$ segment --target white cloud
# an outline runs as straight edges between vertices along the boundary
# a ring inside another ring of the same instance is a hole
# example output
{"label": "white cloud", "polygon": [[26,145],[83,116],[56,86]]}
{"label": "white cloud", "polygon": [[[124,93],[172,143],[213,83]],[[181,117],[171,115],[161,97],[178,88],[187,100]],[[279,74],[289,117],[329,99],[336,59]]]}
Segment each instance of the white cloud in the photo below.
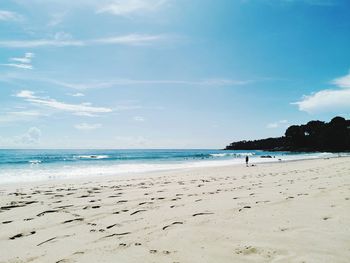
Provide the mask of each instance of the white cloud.
{"label": "white cloud", "polygon": [[102,81],[92,80],[85,83],[72,83],[54,80],[49,79],[45,81],[47,81],[57,85],[65,87],[79,90],[92,89],[105,88],[109,88],[115,86],[121,86],[144,85],[178,85],[201,86],[218,86],[216,87],[225,86],[237,86],[250,84],[255,81],[249,80],[245,80],[223,79],[215,79],[193,80],[147,80],[125,79],[118,79],[106,81]]}
{"label": "white cloud", "polygon": [[344,88],[350,88],[350,73],[349,71],[348,75],[338,78],[336,78],[336,79],[332,81],[332,85],[333,84],[339,87]]}
{"label": "white cloud", "polygon": [[69,41],[64,40],[46,39],[42,39],[40,40],[16,40],[0,41],[0,47],[13,48],[32,48],[39,47],[52,46],[56,47],[75,46],[83,46],[86,44],[82,41],[73,40]]}
{"label": "white cloud", "polygon": [[23,98],[35,98],[34,93],[34,92],[27,90],[23,90],[19,92],[16,95],[16,97]]}
{"label": "white cloud", "polygon": [[267,128],[272,129],[281,127],[285,127],[288,122],[287,120],[282,120],[275,122],[271,123],[266,126]]}
{"label": "white cloud", "polygon": [[81,123],[79,124],[78,124],[74,126],[76,129],[83,130],[94,130],[102,127],[102,125],[100,124],[91,124],[85,123]]}
{"label": "white cloud", "polygon": [[22,63],[27,64],[31,64],[32,58],[34,57],[34,53],[28,52],[26,53],[25,53],[24,57],[16,58],[12,58],[9,60]]}
{"label": "white cloud", "polygon": [[160,35],[132,34],[112,37],[91,39],[87,40],[75,40],[68,37],[69,35],[60,32],[58,36],[57,34],[51,39],[25,40],[0,40],[0,47],[13,48],[26,48],[49,47],[77,47],[82,46],[105,45],[143,45],[150,44],[164,40],[170,39],[170,36]]}
{"label": "white cloud", "polygon": [[42,134],[40,129],[36,127],[31,127],[26,133],[18,137],[17,140],[20,144],[37,144],[40,142],[41,136]]}
{"label": "white cloud", "polygon": [[301,101],[295,103],[298,107],[300,111],[304,111],[309,113],[330,112],[341,112],[345,111],[350,112],[350,89],[344,89],[342,90],[323,90],[315,93],[309,96],[304,96]]}
{"label": "white cloud", "polygon": [[1,64],[2,66],[6,66],[19,68],[24,69],[33,69],[33,67],[31,63],[32,61],[33,56],[34,58],[34,53],[26,52],[28,53],[25,53],[24,57],[17,57],[11,58],[8,60],[15,63],[9,63]]}
{"label": "white cloud", "polygon": [[30,146],[34,146],[40,144],[42,135],[42,133],[40,129],[36,127],[31,127],[24,133],[20,135],[7,138],[1,137],[0,138],[0,145],[3,147],[17,147]]}
{"label": "white cloud", "polygon": [[91,39],[90,44],[113,44],[132,45],[143,45],[161,41],[161,40],[165,40],[170,37],[163,35],[153,35],[129,34],[129,35],[104,38],[92,40]]}
{"label": "white cloud", "polygon": [[169,2],[166,0],[115,0],[103,5],[97,10],[97,13],[109,13],[115,15],[121,15],[123,16],[133,14],[137,14],[156,11],[166,3]]}
{"label": "white cloud", "polygon": [[0,10],[0,21],[18,21],[22,20],[22,16],[14,12],[5,10]]}
{"label": "white cloud", "polygon": [[97,13],[107,13],[115,15],[121,15],[142,14],[157,11],[167,3],[171,0],[73,0],[75,1],[69,0],[16,0],[17,3],[21,3],[23,5],[28,5],[28,1],[32,5],[37,5],[41,7],[50,7],[55,6],[58,10],[58,6],[62,10],[70,10],[74,8],[88,8],[93,10]]}
{"label": "white cloud", "polygon": [[144,122],[145,120],[145,118],[141,116],[134,116],[133,119],[134,121],[139,122]]}
{"label": "white cloud", "polygon": [[113,82],[97,81],[92,80],[88,82],[84,83],[72,83],[50,79],[43,80],[51,83],[54,84],[68,88],[70,88],[78,90],[95,89],[98,88],[108,88],[112,86],[113,86]]}
{"label": "white cloud", "polygon": [[305,96],[299,101],[291,104],[298,105],[299,110],[307,112],[311,114],[313,113],[326,112],[339,113],[346,112],[350,112],[350,74],[339,78],[334,79],[331,83],[337,86],[339,89],[327,89],[319,91],[310,95]]}
{"label": "white cloud", "polygon": [[85,104],[71,104],[63,102],[57,101],[57,100],[45,97],[40,97],[36,96],[34,92],[27,90],[22,90],[16,94],[16,97],[22,98],[26,100],[26,101],[38,106],[42,106],[58,110],[70,112],[74,114],[90,114],[107,113],[112,112],[112,109],[103,107],[96,107]]}
{"label": "white cloud", "polygon": [[98,115],[86,112],[74,112],[76,113],[72,113],[77,116],[90,117],[98,117]]}
{"label": "white cloud", "polygon": [[82,93],[76,93],[72,94],[67,94],[73,97],[81,97],[86,96]]}
{"label": "white cloud", "polygon": [[13,67],[23,69],[33,69],[32,65],[24,64],[8,63],[4,63],[6,64],[0,64],[3,66]]}

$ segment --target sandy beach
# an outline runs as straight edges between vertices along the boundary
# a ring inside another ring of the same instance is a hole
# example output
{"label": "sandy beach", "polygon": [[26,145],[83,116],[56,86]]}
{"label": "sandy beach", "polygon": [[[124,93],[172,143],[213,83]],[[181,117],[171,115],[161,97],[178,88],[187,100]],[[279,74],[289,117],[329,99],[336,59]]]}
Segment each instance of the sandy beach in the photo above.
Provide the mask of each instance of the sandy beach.
{"label": "sandy beach", "polygon": [[290,162],[259,164],[253,167],[231,166],[192,169],[137,175],[75,181],[60,181],[19,185],[0,185],[0,262],[166,262],[173,263],[202,262],[350,262],[350,158],[333,158]]}

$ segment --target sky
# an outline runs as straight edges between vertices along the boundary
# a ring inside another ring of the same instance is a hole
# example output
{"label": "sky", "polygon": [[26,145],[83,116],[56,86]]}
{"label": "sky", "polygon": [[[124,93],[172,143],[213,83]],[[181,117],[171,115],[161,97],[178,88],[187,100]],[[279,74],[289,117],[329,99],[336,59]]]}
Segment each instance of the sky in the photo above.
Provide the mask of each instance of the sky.
{"label": "sky", "polygon": [[345,0],[70,0],[9,0],[0,2],[0,148],[106,148],[110,149],[145,148],[222,148],[235,140],[256,139],[283,135],[286,127],[316,119],[328,122],[336,115],[350,118],[350,2]]}

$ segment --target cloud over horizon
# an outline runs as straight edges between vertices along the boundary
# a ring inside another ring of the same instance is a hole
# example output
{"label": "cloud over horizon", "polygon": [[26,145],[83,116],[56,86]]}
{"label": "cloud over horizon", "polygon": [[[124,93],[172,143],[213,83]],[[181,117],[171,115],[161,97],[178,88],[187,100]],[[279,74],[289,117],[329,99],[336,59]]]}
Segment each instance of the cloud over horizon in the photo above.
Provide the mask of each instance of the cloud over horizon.
{"label": "cloud over horizon", "polygon": [[29,146],[31,147],[36,146],[41,143],[42,132],[39,128],[35,127],[30,127],[26,132],[22,133],[22,134],[4,138],[5,137],[0,137],[0,146],[4,147],[11,146],[21,147],[22,146]]}
{"label": "cloud over horizon", "polygon": [[42,106],[53,109],[72,113],[76,115],[87,116],[92,116],[96,114],[108,113],[112,112],[112,109],[104,107],[96,107],[92,106],[88,103],[76,104],[72,104],[58,101],[54,99],[47,97],[42,97],[36,96],[33,91],[26,90],[22,90],[16,94],[16,97],[21,98],[30,103],[37,106]]}
{"label": "cloud over horizon", "polygon": [[297,105],[300,111],[304,111],[311,114],[315,113],[324,112],[339,112],[341,113],[350,111],[350,72],[347,75],[334,79],[331,83],[337,86],[337,89],[327,89],[316,92],[310,95],[304,95],[301,100],[292,104]]}

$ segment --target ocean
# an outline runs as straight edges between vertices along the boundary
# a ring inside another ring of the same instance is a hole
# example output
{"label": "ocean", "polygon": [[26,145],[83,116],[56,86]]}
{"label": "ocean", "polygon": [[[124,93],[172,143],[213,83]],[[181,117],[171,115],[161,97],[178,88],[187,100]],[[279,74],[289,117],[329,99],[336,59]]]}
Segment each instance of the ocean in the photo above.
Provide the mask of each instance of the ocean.
{"label": "ocean", "polygon": [[195,167],[204,167],[228,165],[245,165],[245,158],[248,154],[251,163],[271,162],[303,159],[326,158],[338,156],[340,154],[330,153],[301,153],[279,152],[253,151],[234,151],[212,150],[148,150],[7,150],[0,150],[0,184],[19,182],[26,182],[81,178],[85,177],[114,176],[144,172],[161,171],[190,168]]}

